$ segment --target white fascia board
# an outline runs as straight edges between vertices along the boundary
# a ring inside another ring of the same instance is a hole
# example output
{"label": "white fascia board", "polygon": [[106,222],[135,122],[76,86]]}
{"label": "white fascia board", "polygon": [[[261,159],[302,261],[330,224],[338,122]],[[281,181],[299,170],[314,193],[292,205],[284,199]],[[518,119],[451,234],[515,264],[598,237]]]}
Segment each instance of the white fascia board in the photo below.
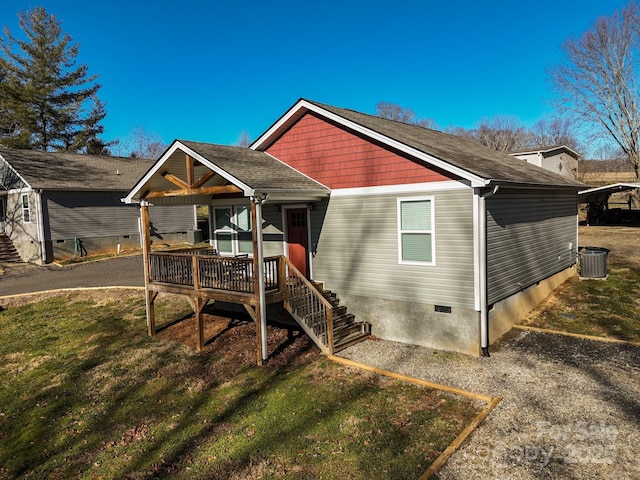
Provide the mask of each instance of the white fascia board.
{"label": "white fascia board", "polygon": [[242,190],[248,196],[252,195],[255,193],[254,189],[233,176],[193,150],[179,142],[175,142],[179,145],[179,148],[203,165],[233,184]]}
{"label": "white fascia board", "polygon": [[28,189],[32,189],[33,187],[19,174],[6,158],[4,158],[0,153],[0,157],[6,164],[17,176],[27,187]]}
{"label": "white fascia board", "polygon": [[471,188],[470,182],[465,182],[450,180],[451,181],[431,182],[427,182],[411,184],[391,185],[381,186],[335,189],[331,191],[331,197],[363,196],[368,195],[408,194],[419,193],[425,193],[441,191],[462,190]]}
{"label": "white fascia board", "polygon": [[261,193],[272,195],[284,195],[294,197],[298,196],[301,197],[309,196],[318,197],[329,197],[331,191],[327,190],[311,190],[289,189],[265,188],[260,190]]}
{"label": "white fascia board", "polygon": [[595,192],[611,190],[611,194],[621,190],[628,189],[640,188],[640,183],[615,183],[617,184],[604,185],[606,186],[592,188],[587,190],[578,191],[578,195],[583,195]]}
{"label": "white fascia board", "polygon": [[246,195],[253,195],[253,189],[237,179],[193,150],[178,141],[174,141],[173,144],[147,173],[136,185],[127,196],[123,199],[125,203],[139,203],[133,198],[139,193],[141,189],[161,168],[168,159],[178,150],[180,150],[189,155],[200,163],[221,176],[243,190]]}
{"label": "white fascia board", "polygon": [[8,194],[25,194],[33,192],[36,192],[36,189],[33,189],[30,185],[26,187],[8,190],[7,191]]}
{"label": "white fascia board", "polygon": [[139,193],[142,188],[154,175],[170,157],[177,148],[177,144],[180,142],[175,141],[165,152],[151,168],[137,183],[131,190],[129,194],[122,200],[125,203],[130,204],[135,203],[139,203],[139,200],[135,200],[134,197]]}
{"label": "white fascia board", "polygon": [[251,149],[256,150],[269,138],[278,131],[285,125],[289,123],[294,117],[301,116],[300,109],[307,109],[311,104],[303,100],[300,100],[292,107],[275,123],[265,132],[248,147]]}
{"label": "white fascia board", "polygon": [[534,149],[512,152],[508,152],[508,155],[514,156],[537,153],[540,154],[551,152],[558,150],[565,150],[570,153],[578,159],[581,156],[579,152],[570,147],[566,145],[559,145],[554,147],[543,149]]}
{"label": "white fascia board", "polygon": [[293,117],[300,115],[300,110],[303,109],[317,113],[333,121],[368,137],[437,167],[460,177],[471,182],[472,186],[477,187],[486,186],[490,181],[473,174],[463,169],[454,166],[437,158],[408,146],[405,144],[378,133],[363,126],[346,119],[341,116],[328,111],[304,100],[300,100],[293,108],[257,140],[252,144],[251,148],[256,149],[267,139],[275,133],[284,125],[288,124]]}

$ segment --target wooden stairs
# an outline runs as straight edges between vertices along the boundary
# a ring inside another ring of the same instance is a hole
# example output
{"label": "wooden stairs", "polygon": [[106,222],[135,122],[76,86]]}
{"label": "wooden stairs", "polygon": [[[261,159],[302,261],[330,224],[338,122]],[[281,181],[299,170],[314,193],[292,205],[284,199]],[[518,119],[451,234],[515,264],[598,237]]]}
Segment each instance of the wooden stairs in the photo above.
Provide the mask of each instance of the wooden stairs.
{"label": "wooden stairs", "polygon": [[348,313],[346,306],[342,305],[336,295],[321,284],[308,280],[286,257],[282,257],[284,262],[285,291],[283,304],[284,308],[321,349],[325,354],[332,354],[348,347],[365,339],[370,335],[371,327],[369,323],[356,321],[353,314]]}
{"label": "wooden stairs", "polygon": [[337,352],[362,341],[370,335],[371,331],[371,325],[366,322],[356,321],[355,315],[347,312],[348,308],[344,305],[340,305],[340,301],[336,294],[329,290],[325,289],[323,284],[319,282],[313,282],[316,287],[327,300],[331,303],[332,307],[333,337],[333,353]]}
{"label": "wooden stairs", "polygon": [[0,234],[0,263],[21,263],[23,262],[18,252],[9,237],[5,234]]}

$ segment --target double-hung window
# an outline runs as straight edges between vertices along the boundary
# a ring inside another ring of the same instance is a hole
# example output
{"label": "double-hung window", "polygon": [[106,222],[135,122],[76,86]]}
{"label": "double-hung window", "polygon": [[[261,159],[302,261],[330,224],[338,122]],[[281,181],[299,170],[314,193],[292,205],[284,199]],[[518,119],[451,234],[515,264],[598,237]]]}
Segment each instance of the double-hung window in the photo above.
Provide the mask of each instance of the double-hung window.
{"label": "double-hung window", "polygon": [[249,207],[243,206],[214,207],[214,234],[215,248],[221,253],[234,255],[243,254],[249,254],[253,253],[252,235],[251,228],[251,212]]}
{"label": "double-hung window", "polygon": [[398,259],[401,264],[435,265],[434,226],[434,202],[433,197],[412,197],[410,198],[398,198],[397,206],[398,212]]}
{"label": "double-hung window", "polygon": [[22,204],[23,222],[26,223],[30,223],[31,221],[30,208],[29,199],[29,195],[27,194],[23,194],[22,197]]}

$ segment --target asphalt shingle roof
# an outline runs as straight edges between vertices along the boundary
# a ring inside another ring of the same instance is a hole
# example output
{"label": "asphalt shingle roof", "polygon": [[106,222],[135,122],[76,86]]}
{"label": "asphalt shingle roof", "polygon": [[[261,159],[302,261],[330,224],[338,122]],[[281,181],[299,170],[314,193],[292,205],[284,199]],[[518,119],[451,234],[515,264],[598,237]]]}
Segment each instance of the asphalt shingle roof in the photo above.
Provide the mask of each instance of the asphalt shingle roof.
{"label": "asphalt shingle roof", "polygon": [[528,185],[562,186],[582,188],[586,186],[582,183],[528,163],[504,153],[496,151],[467,138],[358,112],[308,100],[304,100],[314,105],[384,136],[404,144],[414,149],[455,166],[481,178],[499,183],[510,183]]}
{"label": "asphalt shingle roof", "polygon": [[327,187],[304,175],[267,153],[236,146],[228,146],[180,140],[176,140],[196,152],[251,188],[258,190],[288,190],[293,191],[297,190],[304,191],[314,190],[319,191],[330,191]]}
{"label": "asphalt shingle roof", "polygon": [[78,190],[121,190],[128,192],[153,164],[152,160],[52,152],[46,152],[31,150],[0,149],[0,155],[33,189]]}

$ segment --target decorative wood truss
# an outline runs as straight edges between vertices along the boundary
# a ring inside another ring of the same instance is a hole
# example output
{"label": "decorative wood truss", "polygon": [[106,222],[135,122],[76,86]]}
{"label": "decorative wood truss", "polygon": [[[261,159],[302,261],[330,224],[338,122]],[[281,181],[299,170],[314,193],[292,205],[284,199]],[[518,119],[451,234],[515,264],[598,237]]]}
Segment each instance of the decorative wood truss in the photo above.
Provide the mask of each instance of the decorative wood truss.
{"label": "decorative wood truss", "polygon": [[189,155],[185,154],[186,170],[186,181],[168,172],[161,173],[161,176],[177,187],[176,189],[157,191],[149,191],[143,197],[147,199],[166,197],[174,197],[196,195],[209,195],[235,193],[239,193],[243,191],[235,185],[203,186],[218,174],[210,170],[197,179],[195,179],[195,160]]}

